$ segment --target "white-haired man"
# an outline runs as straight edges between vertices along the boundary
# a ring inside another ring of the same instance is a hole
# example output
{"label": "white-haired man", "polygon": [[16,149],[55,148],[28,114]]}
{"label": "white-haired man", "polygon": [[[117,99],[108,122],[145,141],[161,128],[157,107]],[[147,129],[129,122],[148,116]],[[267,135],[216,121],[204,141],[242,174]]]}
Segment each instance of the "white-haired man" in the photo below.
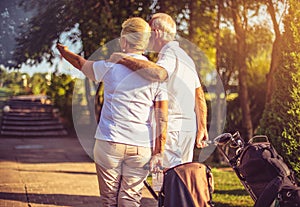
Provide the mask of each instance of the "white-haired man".
{"label": "white-haired man", "polygon": [[163,167],[169,168],[184,163],[192,161],[193,157],[193,151],[195,144],[199,148],[204,147],[203,140],[208,140],[207,123],[207,108],[204,96],[196,70],[195,65],[193,61],[184,50],[180,47],[178,42],[174,41],[176,33],[176,23],[168,14],[162,13],[155,13],[149,22],[152,32],[149,48],[155,52],[159,52],[158,60],[156,63],[143,61],[137,61],[121,53],[116,53],[112,55],[109,61],[120,63],[137,72],[141,71],[140,75],[147,79],[155,81],[163,81],[167,80],[168,86],[169,103],[168,108],[168,130],[163,159]]}

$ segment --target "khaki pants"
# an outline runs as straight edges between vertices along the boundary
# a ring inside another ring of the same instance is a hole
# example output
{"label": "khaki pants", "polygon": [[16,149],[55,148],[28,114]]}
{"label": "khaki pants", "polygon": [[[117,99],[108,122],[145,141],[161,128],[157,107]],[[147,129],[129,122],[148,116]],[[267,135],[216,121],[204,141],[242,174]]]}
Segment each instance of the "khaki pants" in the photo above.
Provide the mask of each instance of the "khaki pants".
{"label": "khaki pants", "polygon": [[149,172],[143,168],[146,163],[148,163],[151,157],[151,148],[135,146],[111,142],[106,141],[96,140],[94,151],[94,158],[96,163],[96,167],[102,201],[104,207],[136,207],[140,206],[140,202],[142,195],[143,182],[146,178]]}

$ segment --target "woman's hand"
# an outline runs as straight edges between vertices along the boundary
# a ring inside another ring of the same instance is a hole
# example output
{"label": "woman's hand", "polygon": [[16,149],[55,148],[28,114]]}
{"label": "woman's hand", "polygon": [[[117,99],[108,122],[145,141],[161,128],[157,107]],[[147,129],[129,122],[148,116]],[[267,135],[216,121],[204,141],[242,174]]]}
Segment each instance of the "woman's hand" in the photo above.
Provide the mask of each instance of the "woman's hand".
{"label": "woman's hand", "polygon": [[63,51],[64,52],[68,50],[67,46],[63,45],[59,43],[58,44],[57,42],[56,47],[62,55]]}

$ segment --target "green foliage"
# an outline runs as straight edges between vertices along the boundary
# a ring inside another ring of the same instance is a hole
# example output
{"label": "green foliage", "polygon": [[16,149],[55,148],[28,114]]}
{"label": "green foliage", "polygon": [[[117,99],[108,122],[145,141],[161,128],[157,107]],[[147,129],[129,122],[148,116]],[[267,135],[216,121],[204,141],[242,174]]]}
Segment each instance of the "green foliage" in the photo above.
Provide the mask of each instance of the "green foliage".
{"label": "green foliage", "polygon": [[30,82],[31,90],[32,94],[37,95],[42,94],[46,94],[46,92],[48,88],[46,77],[46,74],[44,73],[36,73],[30,78]]}
{"label": "green foliage", "polygon": [[0,123],[2,123],[2,118],[3,114],[2,111],[5,104],[7,100],[13,93],[10,89],[6,88],[0,87]]}
{"label": "green foliage", "polygon": [[47,88],[46,94],[51,98],[53,102],[55,107],[57,107],[60,111],[62,117],[66,119],[66,123],[68,127],[72,127],[73,126],[72,115],[72,98],[75,82],[75,81],[70,75],[62,74],[57,74],[55,71],[52,75],[51,80]]}
{"label": "green foliage", "polygon": [[139,16],[145,19],[150,13],[149,9],[151,2],[142,0],[130,1],[117,0],[113,1],[101,0],[51,0],[52,1],[44,0],[39,1],[35,0],[23,0],[21,4],[26,10],[32,11],[36,11],[36,15],[32,18],[26,26],[17,41],[18,46],[15,52],[14,57],[16,63],[15,67],[20,67],[22,63],[26,63],[32,65],[39,63],[45,58],[49,62],[53,61],[54,56],[51,48],[56,40],[65,41],[60,39],[60,35],[64,32],[70,31],[77,25],[79,31],[72,32],[67,38],[73,43],[80,41],[82,42],[82,50],[87,58],[101,46],[113,39],[119,37],[121,29],[121,23],[126,19],[133,16]]}
{"label": "green foliage", "polygon": [[10,90],[10,94],[13,95],[19,95],[26,94],[27,92],[25,87],[24,86],[24,80],[26,76],[27,80],[29,76],[27,74],[21,73],[17,71],[13,71],[7,72],[6,70],[2,69],[0,69],[0,84],[1,88],[7,88]]}
{"label": "green foliage", "polygon": [[285,19],[285,33],[283,34],[284,44],[284,49],[281,58],[281,64],[279,69],[275,76],[275,86],[271,101],[266,108],[263,115],[263,119],[261,121],[262,132],[266,134],[271,140],[276,149],[296,172],[298,179],[300,179],[300,168],[299,164],[300,160],[300,155],[299,151],[300,145],[300,69],[300,50],[298,46],[300,42],[299,36],[300,26],[299,17],[300,19],[300,13],[298,9],[300,5],[300,2],[292,0],[290,3],[289,13]]}
{"label": "green foliage", "polygon": [[[51,75],[47,73],[36,73],[30,78],[28,74],[20,73],[19,71],[7,72],[1,68],[0,78],[0,82],[2,85],[0,92],[0,96],[9,96],[14,95],[31,94],[38,95],[40,94],[47,95],[51,98],[54,105],[56,107],[60,110],[62,117],[66,119],[66,122],[71,128],[72,124],[72,98],[74,87],[75,81],[70,75],[62,74],[58,74],[55,72]],[[27,79],[27,81],[24,80]]]}
{"label": "green foliage", "polygon": [[[264,27],[258,26],[256,25],[249,29],[247,37],[249,56],[247,59],[248,74],[247,75],[247,81],[249,96],[251,115],[254,130],[257,130],[265,105],[265,96],[266,90],[265,86],[266,82],[265,78],[269,68],[270,62],[270,57],[272,42],[272,33]],[[222,69],[222,76],[223,84],[228,94],[237,91],[238,83],[236,82],[238,70],[237,69],[237,63],[239,56],[234,48],[236,48],[236,42],[231,30],[225,29],[222,32],[221,39],[222,43],[220,47],[220,53],[221,57],[220,66]],[[227,114],[225,130],[229,132],[242,131],[242,114],[239,97],[232,100],[227,99]],[[257,47],[257,45],[262,45],[262,47]],[[234,85],[237,87],[232,87]]]}

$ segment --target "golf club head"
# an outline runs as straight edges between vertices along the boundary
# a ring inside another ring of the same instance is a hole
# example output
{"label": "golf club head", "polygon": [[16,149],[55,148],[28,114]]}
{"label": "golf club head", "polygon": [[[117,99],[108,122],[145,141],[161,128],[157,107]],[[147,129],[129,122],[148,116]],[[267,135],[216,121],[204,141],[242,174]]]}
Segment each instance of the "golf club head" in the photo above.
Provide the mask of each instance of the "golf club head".
{"label": "golf club head", "polygon": [[230,147],[235,148],[244,148],[244,141],[241,137],[240,133],[238,131],[232,135],[233,138],[231,144],[230,142]]}
{"label": "golf club head", "polygon": [[214,139],[214,143],[216,143],[218,145],[223,145],[227,143],[232,137],[233,136],[229,133],[226,133],[222,134],[218,136]]}

